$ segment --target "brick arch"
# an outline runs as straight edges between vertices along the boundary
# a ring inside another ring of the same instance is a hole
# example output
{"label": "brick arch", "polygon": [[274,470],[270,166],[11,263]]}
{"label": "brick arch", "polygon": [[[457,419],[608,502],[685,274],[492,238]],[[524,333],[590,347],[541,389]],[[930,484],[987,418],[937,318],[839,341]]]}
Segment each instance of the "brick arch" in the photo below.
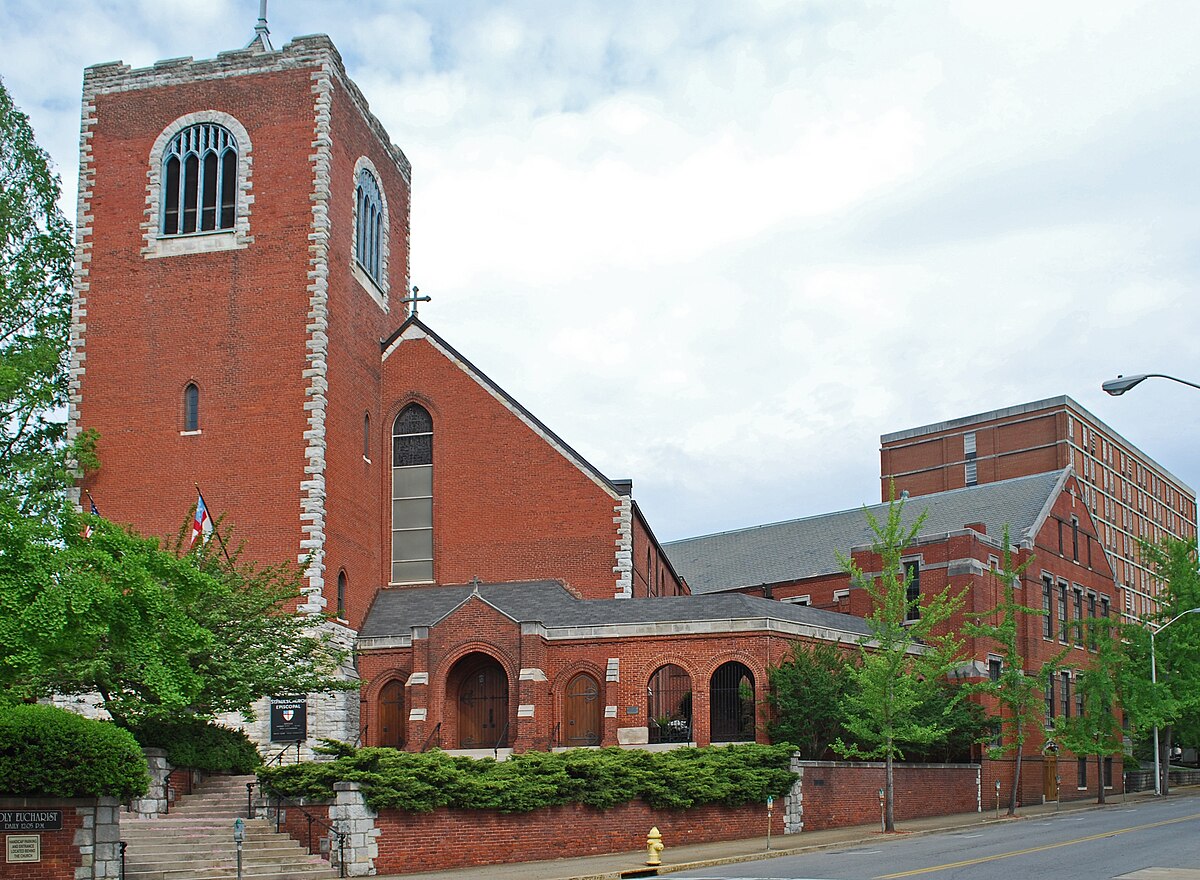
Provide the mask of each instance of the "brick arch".
{"label": "brick arch", "polygon": [[756,741],[761,731],[757,709],[761,705],[767,674],[757,658],[743,651],[732,650],[722,652],[709,660],[703,687],[708,705],[705,721],[710,741],[715,741],[713,728],[717,721],[717,715],[724,713],[728,716],[721,719],[722,730],[715,732],[722,738],[718,741],[742,741],[743,736],[731,728],[737,725],[736,715],[737,709],[735,705],[722,705],[722,701],[736,700],[735,694],[726,694],[714,699],[713,690],[713,679],[717,672],[730,663],[740,664],[750,673],[753,683],[753,699],[749,710],[753,715],[744,722],[753,726],[750,741]]}
{"label": "brick arch", "polygon": [[[437,690],[440,694],[442,739],[451,748],[487,748],[511,746],[516,737],[517,683],[518,677],[513,675],[511,667],[503,653],[484,650],[462,651],[451,665],[444,664],[437,681]],[[503,682],[487,671],[496,667],[504,678]],[[471,679],[477,671],[479,675],[478,686]]]}
{"label": "brick arch", "polygon": [[[707,706],[702,688],[704,680],[692,664],[677,656],[665,655],[644,669],[640,680],[646,711],[646,722],[648,734],[653,742],[690,742],[696,740],[698,724],[697,706]],[[687,674],[689,686],[686,691],[652,694],[654,676],[667,666],[675,666]],[[678,728],[677,723],[685,720],[681,715],[686,715],[686,728]],[[682,712],[684,699],[687,703],[686,712]]]}
{"label": "brick arch", "polygon": [[414,391],[409,391],[396,398],[394,403],[388,406],[384,411],[383,426],[386,430],[387,437],[390,439],[395,421],[402,410],[411,404],[415,403],[420,405],[428,411],[435,422],[435,429],[437,420],[442,417],[441,409],[435,400],[426,394]]}

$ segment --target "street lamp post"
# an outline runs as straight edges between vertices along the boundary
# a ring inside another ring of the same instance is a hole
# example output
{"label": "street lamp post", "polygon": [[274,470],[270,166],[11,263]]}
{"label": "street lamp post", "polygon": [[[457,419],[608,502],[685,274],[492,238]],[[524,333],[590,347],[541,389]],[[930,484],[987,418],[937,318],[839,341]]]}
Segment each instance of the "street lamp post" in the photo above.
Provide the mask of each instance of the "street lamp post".
{"label": "street lamp post", "polygon": [[1164,378],[1193,388],[1200,389],[1200,385],[1186,380],[1164,374],[1151,374],[1137,374],[1129,376],[1120,375],[1116,378],[1102,383],[1102,389],[1111,396],[1120,396],[1148,378]]}
{"label": "street lamp post", "polygon": [[[1150,635],[1151,672],[1152,684],[1156,686],[1157,682],[1155,647],[1155,636],[1169,626],[1186,615],[1194,613],[1200,613],[1200,606],[1184,611],[1156,629],[1152,627],[1149,629]],[[1154,744],[1154,792],[1156,796],[1161,796],[1161,785],[1160,752],[1158,727],[1156,723],[1153,730]]]}

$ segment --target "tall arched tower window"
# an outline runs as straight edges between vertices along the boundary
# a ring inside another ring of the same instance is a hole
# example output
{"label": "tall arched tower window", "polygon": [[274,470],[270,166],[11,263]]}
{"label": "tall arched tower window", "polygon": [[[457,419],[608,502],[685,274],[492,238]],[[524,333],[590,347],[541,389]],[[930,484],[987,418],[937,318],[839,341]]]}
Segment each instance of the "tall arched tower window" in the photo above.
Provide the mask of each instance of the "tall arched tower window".
{"label": "tall arched tower window", "polygon": [[183,399],[184,407],[184,431],[190,432],[199,430],[199,389],[195,383],[190,383],[185,386]]}
{"label": "tall arched tower window", "polygon": [[383,219],[384,215],[379,185],[375,177],[369,169],[363,168],[359,171],[356,186],[355,259],[370,278],[378,285],[382,285],[382,255]]}
{"label": "tall arched tower window", "polygon": [[162,185],[162,234],[173,235],[232,229],[236,218],[238,146],[233,134],[224,126],[214,123],[200,123],[182,129],[172,138],[163,154]]}
{"label": "tall arched tower window", "polygon": [[391,583],[433,582],[432,503],[432,420],[427,410],[418,404],[410,404],[399,413],[393,425],[392,448],[392,526]]}
{"label": "tall arched tower window", "polygon": [[346,619],[346,604],[347,578],[344,571],[340,571],[337,580],[337,607],[336,614],[339,619]]}

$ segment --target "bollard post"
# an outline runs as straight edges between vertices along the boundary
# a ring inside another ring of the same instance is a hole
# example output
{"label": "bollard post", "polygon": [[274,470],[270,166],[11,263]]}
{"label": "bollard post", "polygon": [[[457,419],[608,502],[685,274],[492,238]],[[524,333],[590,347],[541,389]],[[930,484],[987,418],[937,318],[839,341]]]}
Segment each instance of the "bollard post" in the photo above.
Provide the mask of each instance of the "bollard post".
{"label": "bollard post", "polygon": [[881,815],[881,832],[886,833],[886,821],[885,798],[885,794],[884,789],[880,788],[878,793]]}
{"label": "bollard post", "polygon": [[995,782],[996,804],[996,818],[999,819],[1000,815],[1000,792],[1001,784],[998,778]]}

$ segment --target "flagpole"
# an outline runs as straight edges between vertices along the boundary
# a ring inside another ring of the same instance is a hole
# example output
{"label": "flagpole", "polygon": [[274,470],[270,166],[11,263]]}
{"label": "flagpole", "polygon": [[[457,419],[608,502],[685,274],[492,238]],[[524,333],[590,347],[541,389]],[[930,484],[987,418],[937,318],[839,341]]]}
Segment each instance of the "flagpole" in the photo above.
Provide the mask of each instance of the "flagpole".
{"label": "flagpole", "polygon": [[[222,549],[224,555],[232,570],[233,563],[224,541],[214,520],[212,529],[218,540]],[[195,487],[197,491],[199,499],[207,511],[208,507],[198,483],[194,483]],[[208,515],[211,517],[211,513]]]}

